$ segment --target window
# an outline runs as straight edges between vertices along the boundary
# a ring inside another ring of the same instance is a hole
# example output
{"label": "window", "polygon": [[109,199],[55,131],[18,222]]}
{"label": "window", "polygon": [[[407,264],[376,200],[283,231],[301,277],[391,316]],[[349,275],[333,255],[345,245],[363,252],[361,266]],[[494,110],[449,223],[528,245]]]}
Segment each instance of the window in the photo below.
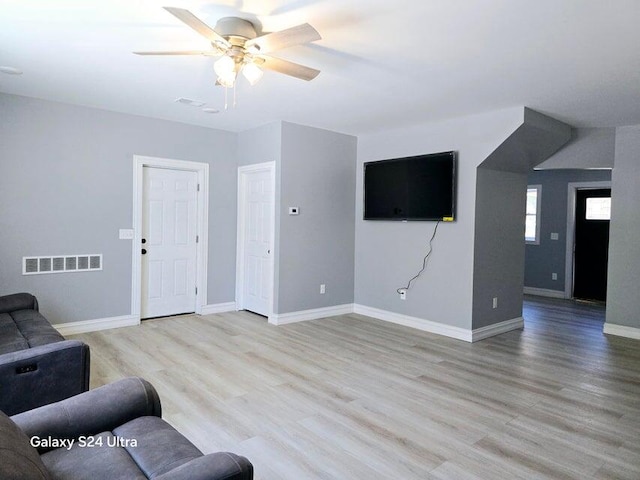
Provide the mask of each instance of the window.
{"label": "window", "polygon": [[611,216],[611,197],[591,197],[586,199],[586,220],[610,220]]}
{"label": "window", "polygon": [[526,243],[539,245],[540,241],[540,216],[541,194],[541,185],[530,185],[527,187],[526,208],[525,239]]}

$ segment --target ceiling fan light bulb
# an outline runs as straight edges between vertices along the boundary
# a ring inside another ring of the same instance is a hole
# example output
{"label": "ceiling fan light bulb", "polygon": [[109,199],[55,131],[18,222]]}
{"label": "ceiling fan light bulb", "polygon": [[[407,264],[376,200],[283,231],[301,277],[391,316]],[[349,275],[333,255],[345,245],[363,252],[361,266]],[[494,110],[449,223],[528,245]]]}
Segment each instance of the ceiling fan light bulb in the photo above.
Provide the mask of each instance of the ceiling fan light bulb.
{"label": "ceiling fan light bulb", "polygon": [[233,88],[236,79],[236,75],[234,71],[229,74],[225,75],[219,75],[217,80],[219,84],[227,88]]}
{"label": "ceiling fan light bulb", "polygon": [[235,64],[234,60],[230,57],[226,55],[224,55],[214,63],[214,70],[216,74],[220,77],[227,77],[234,73],[235,69]]}
{"label": "ceiling fan light bulb", "polygon": [[256,64],[252,63],[247,63],[242,67],[242,72],[245,78],[249,81],[250,85],[254,85],[263,77],[263,72]]}

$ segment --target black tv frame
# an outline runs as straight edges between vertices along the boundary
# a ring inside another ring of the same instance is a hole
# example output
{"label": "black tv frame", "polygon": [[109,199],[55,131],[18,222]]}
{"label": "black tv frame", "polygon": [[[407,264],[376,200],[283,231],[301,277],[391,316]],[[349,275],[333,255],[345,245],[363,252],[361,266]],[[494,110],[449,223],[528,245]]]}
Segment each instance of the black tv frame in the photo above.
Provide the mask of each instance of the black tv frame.
{"label": "black tv frame", "polygon": [[[442,152],[395,158],[365,162],[363,166],[363,219],[374,221],[399,221],[403,222],[414,221],[437,221],[452,222],[456,220],[457,198],[457,151],[446,151]],[[452,199],[451,203],[452,209],[451,216],[437,217],[430,218],[414,217],[367,217],[366,208],[366,169],[368,165],[373,164],[408,161],[414,160],[420,158],[427,160],[430,157],[442,156],[443,155],[451,155],[452,165],[452,186],[451,184]]]}

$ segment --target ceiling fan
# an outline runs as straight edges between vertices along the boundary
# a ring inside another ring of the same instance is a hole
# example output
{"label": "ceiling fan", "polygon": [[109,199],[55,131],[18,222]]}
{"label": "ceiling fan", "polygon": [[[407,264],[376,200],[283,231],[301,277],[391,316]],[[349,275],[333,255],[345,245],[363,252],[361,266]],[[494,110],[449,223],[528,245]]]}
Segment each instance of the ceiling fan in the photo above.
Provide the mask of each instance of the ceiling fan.
{"label": "ceiling fan", "polygon": [[167,11],[210,41],[213,49],[203,51],[197,50],[175,51],[140,51],[132,52],[138,55],[201,55],[222,57],[214,63],[214,70],[217,76],[217,83],[225,87],[234,87],[238,73],[242,73],[252,86],[263,76],[262,68],[267,69],[308,81],[314,79],[321,71],[269,55],[273,51],[293,46],[320,40],[321,36],[312,26],[306,23],[280,31],[258,36],[254,25],[250,21],[236,17],[221,18],[213,29],[188,10],[174,7],[162,7]]}

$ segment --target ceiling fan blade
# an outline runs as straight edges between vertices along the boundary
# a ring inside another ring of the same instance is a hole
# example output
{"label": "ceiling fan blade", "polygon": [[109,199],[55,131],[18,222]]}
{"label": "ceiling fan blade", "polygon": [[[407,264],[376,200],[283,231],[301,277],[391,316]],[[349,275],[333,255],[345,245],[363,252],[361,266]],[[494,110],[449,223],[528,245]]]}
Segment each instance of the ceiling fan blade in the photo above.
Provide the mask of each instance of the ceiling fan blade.
{"label": "ceiling fan blade", "polygon": [[162,7],[166,10],[194,30],[212,42],[219,43],[229,48],[230,43],[223,37],[217,33],[210,27],[203,22],[191,12],[185,9],[170,7]]}
{"label": "ceiling fan blade", "polygon": [[309,67],[278,58],[269,56],[260,56],[264,61],[260,66],[267,69],[308,81],[312,80],[317,77],[320,71]]}
{"label": "ceiling fan blade", "polygon": [[244,47],[249,48],[256,45],[259,49],[260,53],[266,53],[281,49],[314,41],[322,39],[320,35],[310,24],[306,23],[280,31],[267,34],[247,41]]}
{"label": "ceiling fan blade", "polygon": [[188,50],[187,50],[185,51],[139,51],[131,52],[137,55],[203,55],[208,56],[213,55],[217,55],[217,53],[213,51]]}

